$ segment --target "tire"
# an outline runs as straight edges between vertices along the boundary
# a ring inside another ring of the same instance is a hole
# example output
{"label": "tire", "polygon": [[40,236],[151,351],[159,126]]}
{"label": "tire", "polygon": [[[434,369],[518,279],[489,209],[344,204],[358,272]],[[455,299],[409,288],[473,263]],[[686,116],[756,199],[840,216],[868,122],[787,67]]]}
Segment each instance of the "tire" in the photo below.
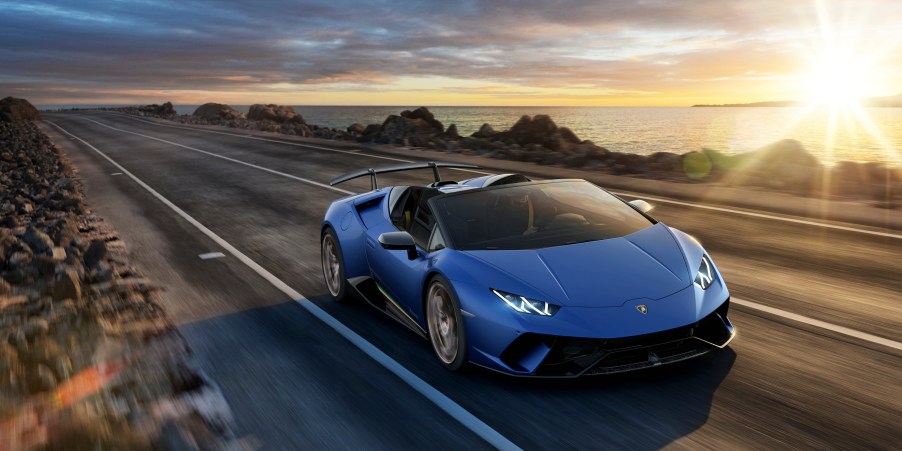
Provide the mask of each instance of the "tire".
{"label": "tire", "polygon": [[447,369],[451,371],[457,371],[463,368],[467,363],[466,346],[466,336],[459,303],[448,281],[443,276],[436,276],[430,283],[426,295],[426,309],[427,315],[428,337],[434,352],[440,363]]}
{"label": "tire", "polygon": [[334,301],[339,302],[344,302],[348,297],[348,291],[347,282],[345,274],[345,267],[339,242],[334,232],[331,228],[327,228],[322,236],[321,245],[321,258],[324,280],[329,294]]}

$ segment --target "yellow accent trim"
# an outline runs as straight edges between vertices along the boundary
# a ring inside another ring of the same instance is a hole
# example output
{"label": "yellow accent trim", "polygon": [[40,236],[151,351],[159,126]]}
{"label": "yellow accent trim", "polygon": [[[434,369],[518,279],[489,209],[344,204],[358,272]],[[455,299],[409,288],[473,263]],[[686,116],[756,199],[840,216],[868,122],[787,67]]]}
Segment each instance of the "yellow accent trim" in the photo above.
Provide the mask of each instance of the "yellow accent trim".
{"label": "yellow accent trim", "polygon": [[405,230],[409,230],[410,229],[411,221],[411,214],[410,210],[406,210],[404,211],[405,219]]}

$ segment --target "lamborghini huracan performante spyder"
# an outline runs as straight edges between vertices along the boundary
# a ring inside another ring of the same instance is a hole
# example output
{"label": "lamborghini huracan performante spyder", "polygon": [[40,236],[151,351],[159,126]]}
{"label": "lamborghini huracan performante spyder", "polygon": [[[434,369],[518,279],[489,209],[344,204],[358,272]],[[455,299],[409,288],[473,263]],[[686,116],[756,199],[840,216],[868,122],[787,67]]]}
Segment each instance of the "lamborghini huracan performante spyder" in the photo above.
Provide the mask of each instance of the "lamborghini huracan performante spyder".
{"label": "lamborghini huracan performante spyder", "polygon": [[[453,371],[469,363],[512,375],[550,377],[571,377],[622,372],[689,359],[726,346],[736,334],[728,316],[729,292],[711,257],[695,239],[648,216],[651,205],[641,200],[627,202],[586,180],[532,180],[520,174],[489,175],[459,182],[440,180],[439,168],[476,168],[471,165],[429,162],[359,170],[333,179],[331,185],[369,175],[372,190],[333,201],[326,213],[321,231],[322,267],[329,294],[339,302],[355,294],[428,340],[441,364]],[[377,187],[376,174],[431,168],[436,182],[423,186]]]}

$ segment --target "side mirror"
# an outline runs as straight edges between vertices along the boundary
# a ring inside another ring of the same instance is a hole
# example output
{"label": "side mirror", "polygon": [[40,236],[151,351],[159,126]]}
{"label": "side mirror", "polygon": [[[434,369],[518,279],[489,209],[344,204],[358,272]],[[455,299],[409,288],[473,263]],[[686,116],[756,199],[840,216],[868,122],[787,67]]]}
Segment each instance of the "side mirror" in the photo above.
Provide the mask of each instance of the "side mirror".
{"label": "side mirror", "polygon": [[653,210],[654,206],[646,201],[641,199],[636,199],[628,202],[628,203],[643,213],[647,213]]}
{"label": "side mirror", "polygon": [[417,259],[418,255],[416,248],[416,245],[411,235],[407,232],[400,231],[398,232],[388,232],[381,234],[378,238],[379,243],[384,249],[391,250],[407,250],[407,259],[412,260]]}

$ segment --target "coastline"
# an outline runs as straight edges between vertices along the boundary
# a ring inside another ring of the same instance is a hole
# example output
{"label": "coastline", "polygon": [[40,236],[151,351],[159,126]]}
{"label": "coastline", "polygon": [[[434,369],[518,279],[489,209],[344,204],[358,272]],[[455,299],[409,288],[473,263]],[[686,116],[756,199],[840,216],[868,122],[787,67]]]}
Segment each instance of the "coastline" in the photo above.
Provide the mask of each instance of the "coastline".
{"label": "coastline", "polygon": [[626,176],[630,178],[667,181],[679,184],[761,189],[811,198],[858,201],[884,209],[899,209],[902,202],[902,168],[873,162],[861,163],[842,161],[835,166],[825,166],[796,140],[782,140],[753,151],[732,155],[709,149],[684,153],[658,152],[648,156],[611,151],[591,141],[581,139],[567,127],[560,127],[548,115],[524,116],[504,131],[497,131],[488,122],[470,136],[460,136],[455,123],[446,127],[425,107],[390,115],[380,124],[351,124],[346,129],[322,127],[308,123],[288,105],[253,105],[246,116],[227,105],[212,103],[199,107],[193,115],[177,115],[173,105],[167,104],[104,110],[187,125],[198,125],[276,133],[291,136],[326,139],[332,141],[399,146],[417,151],[428,150],[468,157],[481,156],[493,160],[508,160],[562,168],[583,170],[592,175]]}
{"label": "coastline", "polygon": [[[876,108],[863,110],[871,120],[875,131],[879,129],[883,135],[873,136],[861,125],[846,123],[833,134],[828,129],[830,113],[828,109],[809,110],[803,107],[761,108],[749,107],[729,108],[653,107],[630,106],[626,107],[549,107],[479,106],[473,107],[440,106],[428,108],[444,125],[456,124],[460,135],[469,136],[486,123],[500,129],[512,125],[522,116],[549,115],[557,124],[567,127],[582,139],[588,139],[614,152],[641,154],[647,156],[657,152],[683,153],[704,148],[714,149],[726,154],[735,154],[754,150],[782,139],[797,139],[811,153],[828,165],[841,160],[861,162],[883,162],[892,166],[902,166],[902,155],[887,149],[902,149],[902,132],[896,124],[902,123],[902,108]],[[381,124],[385,118],[405,110],[414,110],[417,106],[327,106],[303,105],[292,107],[309,123],[324,128],[344,129],[352,123]],[[173,105],[177,115],[190,115],[201,105]],[[231,105],[238,113],[247,114],[250,105]]]}
{"label": "coastline", "polygon": [[[526,175],[542,178],[583,178],[615,192],[628,193],[638,196],[661,196],[686,202],[721,208],[762,211],[792,217],[864,226],[893,231],[902,231],[902,208],[876,208],[874,201],[852,196],[846,197],[834,196],[826,198],[803,196],[793,193],[760,187],[736,186],[722,183],[684,182],[607,174],[591,170],[539,165],[534,163],[499,159],[473,153],[453,153],[430,149],[309,137],[294,136],[258,130],[241,130],[241,134],[299,144],[326,146],[347,150],[363,150],[374,154],[402,159],[413,158],[477,164],[489,171],[522,173]],[[196,125],[174,124],[168,120],[160,118],[141,118],[164,125],[172,125],[216,132],[223,132],[223,127],[216,125]]]}

